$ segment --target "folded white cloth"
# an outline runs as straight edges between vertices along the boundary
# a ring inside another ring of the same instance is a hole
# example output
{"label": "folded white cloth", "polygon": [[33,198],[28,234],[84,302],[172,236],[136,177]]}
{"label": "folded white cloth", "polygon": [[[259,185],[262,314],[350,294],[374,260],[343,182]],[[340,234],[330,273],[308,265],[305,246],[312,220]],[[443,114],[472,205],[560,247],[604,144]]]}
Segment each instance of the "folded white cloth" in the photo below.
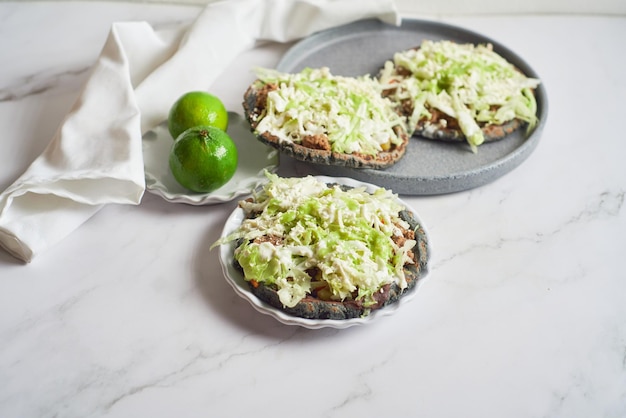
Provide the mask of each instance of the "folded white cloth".
{"label": "folded white cloth", "polygon": [[[18,180],[0,195],[0,245],[14,256],[26,262],[68,235],[108,203],[139,204],[145,189],[144,168],[141,142],[142,134],[166,118],[171,104],[185,92],[198,89],[208,90],[213,82],[237,55],[254,46],[256,41],[267,40],[283,42],[295,40],[324,29],[366,18],[376,18],[392,24],[399,24],[399,18],[393,0],[226,0],[208,4],[182,37],[165,39],[144,22],[122,22],[112,24],[109,36],[77,101],[46,149]],[[229,42],[214,42],[225,38]]]}

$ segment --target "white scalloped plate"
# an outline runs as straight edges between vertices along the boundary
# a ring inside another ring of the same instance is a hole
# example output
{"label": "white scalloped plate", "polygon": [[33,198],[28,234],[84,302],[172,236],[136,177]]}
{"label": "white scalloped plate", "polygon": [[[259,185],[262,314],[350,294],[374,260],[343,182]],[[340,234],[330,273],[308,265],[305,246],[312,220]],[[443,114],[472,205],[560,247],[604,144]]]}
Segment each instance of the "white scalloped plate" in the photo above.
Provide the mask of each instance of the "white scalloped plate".
{"label": "white scalloped plate", "polygon": [[248,124],[242,116],[233,112],[229,112],[229,126],[227,131],[237,146],[239,157],[238,167],[233,177],[229,182],[220,188],[210,193],[195,193],[186,189],[177,182],[171,173],[168,163],[169,155],[173,140],[168,130],[166,121],[144,134],[142,142],[146,184],[146,188],[149,192],[158,195],[171,202],[195,205],[210,205],[230,201],[239,196],[250,193],[257,187],[267,181],[263,171],[275,171],[279,162],[279,155],[278,151],[258,141],[251,132]]}
{"label": "white scalloped plate", "polygon": [[[367,324],[378,318],[391,315],[414,298],[418,288],[428,274],[429,264],[421,271],[419,280],[414,288],[395,303],[375,311],[366,317],[341,320],[322,319],[318,320],[295,317],[273,307],[257,298],[249,289],[248,285],[240,271],[233,266],[234,252],[236,244],[234,243],[220,245],[220,263],[227,281],[238,295],[248,301],[254,309],[263,314],[269,315],[284,324],[301,326],[309,329],[330,328],[342,329],[354,326]],[[378,186],[348,178],[339,178],[323,176],[314,176],[319,180],[328,183],[336,183],[354,187],[364,186],[368,192],[373,192]],[[221,237],[227,236],[239,227],[245,216],[242,208],[236,208],[227,219]],[[398,199],[415,217],[424,230],[427,238],[428,258],[433,256],[427,231],[422,221],[406,202]]]}

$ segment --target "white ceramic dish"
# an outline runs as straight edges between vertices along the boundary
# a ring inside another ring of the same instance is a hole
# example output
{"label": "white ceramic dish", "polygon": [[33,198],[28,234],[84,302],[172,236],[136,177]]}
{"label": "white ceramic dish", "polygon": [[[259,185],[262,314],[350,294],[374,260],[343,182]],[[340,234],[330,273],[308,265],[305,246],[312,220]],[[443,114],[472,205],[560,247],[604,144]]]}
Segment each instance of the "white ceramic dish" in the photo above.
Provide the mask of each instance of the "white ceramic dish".
{"label": "white ceramic dish", "polygon": [[275,171],[279,162],[279,156],[276,150],[261,143],[250,131],[249,125],[241,115],[229,111],[229,126],[227,131],[237,146],[239,155],[238,167],[235,174],[227,184],[210,193],[194,193],[181,186],[171,174],[168,163],[169,154],[173,140],[168,130],[166,121],[144,135],[142,143],[144,159],[144,165],[147,191],[162,197],[167,201],[195,205],[210,205],[230,201],[241,195],[247,194],[266,181],[264,170]]}
{"label": "white ceramic dish", "polygon": [[[427,262],[425,267],[420,273],[420,278],[415,287],[395,303],[375,311],[366,317],[343,320],[336,320],[324,319],[318,320],[295,317],[273,307],[257,298],[251,291],[241,272],[234,267],[233,262],[235,243],[220,245],[220,262],[226,279],[237,294],[249,302],[255,310],[263,314],[269,315],[284,324],[300,326],[311,329],[317,329],[327,327],[341,329],[369,323],[380,317],[391,315],[414,298],[418,288],[428,273],[429,266]],[[364,186],[368,192],[372,192],[379,187],[348,178],[338,178],[322,176],[315,176],[321,181],[328,183],[336,183],[354,187]],[[221,237],[227,236],[239,227],[244,218],[244,211],[240,208],[236,208],[227,219]],[[412,212],[427,235],[427,231],[418,215],[402,200],[398,199],[406,208]],[[429,260],[432,253],[429,243],[428,248]]]}

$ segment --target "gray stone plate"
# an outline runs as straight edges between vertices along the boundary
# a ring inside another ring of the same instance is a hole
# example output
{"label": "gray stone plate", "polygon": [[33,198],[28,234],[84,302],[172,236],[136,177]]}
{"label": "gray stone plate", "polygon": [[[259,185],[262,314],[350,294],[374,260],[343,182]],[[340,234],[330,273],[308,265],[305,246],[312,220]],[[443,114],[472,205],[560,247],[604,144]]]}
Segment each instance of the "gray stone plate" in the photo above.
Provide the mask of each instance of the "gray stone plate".
{"label": "gray stone plate", "polygon": [[[399,194],[412,195],[436,195],[466,190],[487,184],[507,173],[521,164],[536,147],[547,118],[548,104],[544,86],[540,85],[536,92],[539,122],[530,134],[523,128],[502,140],[478,146],[478,154],[473,154],[465,143],[445,143],[413,137],[405,155],[397,164],[384,170],[362,169],[297,162],[320,174],[338,177],[349,177],[390,189]],[[376,75],[386,60],[390,59],[395,52],[420,45],[423,39],[438,40],[445,39],[465,43],[491,43],[496,51],[528,76],[540,78],[528,64],[512,51],[496,41],[462,28],[432,21],[405,19],[399,27],[383,23],[377,20],[364,20],[317,33],[299,42],[287,51],[278,64],[277,69],[284,72],[297,72],[306,67],[318,67],[327,66],[335,75],[354,76],[366,74]]]}

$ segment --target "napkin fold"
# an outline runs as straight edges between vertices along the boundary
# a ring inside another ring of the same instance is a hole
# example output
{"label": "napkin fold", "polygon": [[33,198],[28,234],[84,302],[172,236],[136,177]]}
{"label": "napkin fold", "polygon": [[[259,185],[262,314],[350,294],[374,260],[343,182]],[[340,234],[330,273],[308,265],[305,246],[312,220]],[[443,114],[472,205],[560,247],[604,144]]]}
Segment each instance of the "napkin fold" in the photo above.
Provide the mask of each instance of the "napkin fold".
{"label": "napkin fold", "polygon": [[293,41],[321,30],[367,18],[375,18],[396,25],[400,22],[393,0],[225,0],[208,4],[181,37],[163,37],[145,22],[120,22],[112,24],[109,35],[77,100],[45,150],[12,185],[0,194],[0,246],[22,261],[29,262],[37,255],[67,236],[107,204],[139,204],[145,190],[144,168],[141,142],[142,134],[165,119],[172,103],[185,92],[198,89],[209,90],[211,85],[237,55],[263,40],[282,42]]}

